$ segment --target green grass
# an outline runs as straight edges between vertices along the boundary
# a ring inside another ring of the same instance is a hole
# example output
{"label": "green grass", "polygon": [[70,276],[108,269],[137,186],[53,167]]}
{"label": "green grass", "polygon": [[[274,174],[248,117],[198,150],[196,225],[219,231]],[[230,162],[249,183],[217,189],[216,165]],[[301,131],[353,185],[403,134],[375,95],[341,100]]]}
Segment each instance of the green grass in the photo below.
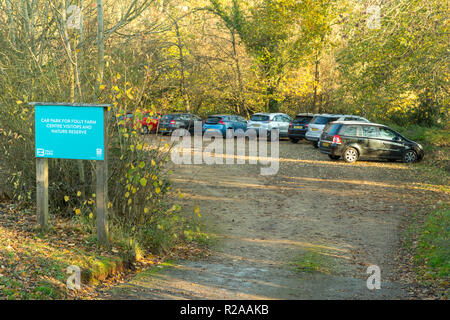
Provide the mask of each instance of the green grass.
{"label": "green grass", "polygon": [[325,255],[315,251],[308,251],[300,255],[293,261],[292,260],[289,264],[294,270],[298,272],[309,273],[314,273],[318,272],[320,273],[329,274],[334,273],[335,265],[334,261],[329,257]]}
{"label": "green grass", "polygon": [[407,138],[423,144],[426,150],[427,151],[431,151],[433,147],[448,147],[450,144],[450,132],[448,129],[437,127],[425,127],[416,125],[412,125],[407,127],[403,127],[396,125],[389,125],[402,134]]}
{"label": "green grass", "polygon": [[419,235],[417,243],[416,256],[415,254],[416,263],[420,266],[419,271],[420,275],[424,279],[436,280],[440,282],[450,282],[450,209],[448,205],[445,205],[441,208],[433,211],[426,216],[425,221]]}

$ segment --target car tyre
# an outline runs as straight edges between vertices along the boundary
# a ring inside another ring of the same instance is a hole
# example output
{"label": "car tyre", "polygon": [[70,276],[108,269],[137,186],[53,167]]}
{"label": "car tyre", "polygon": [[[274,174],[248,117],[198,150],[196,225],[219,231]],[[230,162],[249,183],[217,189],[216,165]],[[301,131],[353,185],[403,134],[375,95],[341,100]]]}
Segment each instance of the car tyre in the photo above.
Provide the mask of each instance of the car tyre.
{"label": "car tyre", "polygon": [[357,161],[358,160],[359,154],[357,150],[355,148],[349,147],[344,152],[343,157],[345,162],[349,163],[353,163]]}
{"label": "car tyre", "polygon": [[410,149],[405,152],[403,156],[403,162],[408,163],[413,163],[417,161],[417,154],[414,150]]}

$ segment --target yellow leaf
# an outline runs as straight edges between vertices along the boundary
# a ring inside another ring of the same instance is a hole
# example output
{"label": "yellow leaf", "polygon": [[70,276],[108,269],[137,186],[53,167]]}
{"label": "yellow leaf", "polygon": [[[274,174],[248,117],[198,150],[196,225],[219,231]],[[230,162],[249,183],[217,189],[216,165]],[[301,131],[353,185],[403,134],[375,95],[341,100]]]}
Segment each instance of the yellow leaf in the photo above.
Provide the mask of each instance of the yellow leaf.
{"label": "yellow leaf", "polygon": [[139,182],[140,182],[140,183],[144,188],[147,184],[147,179],[145,178],[141,178]]}

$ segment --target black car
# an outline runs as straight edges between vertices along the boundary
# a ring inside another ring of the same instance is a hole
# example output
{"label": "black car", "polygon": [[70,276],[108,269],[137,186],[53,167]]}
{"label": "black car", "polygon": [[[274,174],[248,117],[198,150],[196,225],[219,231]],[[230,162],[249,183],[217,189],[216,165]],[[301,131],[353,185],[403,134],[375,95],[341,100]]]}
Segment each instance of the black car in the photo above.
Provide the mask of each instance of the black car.
{"label": "black car", "polygon": [[[201,118],[193,114],[187,113],[175,113],[173,114],[167,114],[161,117],[159,124],[158,133],[167,134],[171,133],[177,129],[185,129],[189,131],[192,136],[194,133],[194,122],[203,120]],[[200,133],[201,135],[201,130]]]}
{"label": "black car", "polygon": [[394,160],[402,160],[407,163],[419,161],[424,157],[424,152],[423,147],[419,144],[406,138],[394,130],[386,126],[372,123],[335,121],[326,126],[320,138],[319,149],[322,153],[328,154],[331,159],[338,159],[342,157],[347,162],[352,163],[356,161],[360,158],[368,158]]}
{"label": "black car", "polygon": [[305,134],[308,128],[309,123],[310,123],[314,116],[314,114],[306,113],[301,113],[303,114],[298,114],[296,115],[294,120],[289,124],[288,135],[289,138],[291,142],[296,143],[301,139],[305,139]]}

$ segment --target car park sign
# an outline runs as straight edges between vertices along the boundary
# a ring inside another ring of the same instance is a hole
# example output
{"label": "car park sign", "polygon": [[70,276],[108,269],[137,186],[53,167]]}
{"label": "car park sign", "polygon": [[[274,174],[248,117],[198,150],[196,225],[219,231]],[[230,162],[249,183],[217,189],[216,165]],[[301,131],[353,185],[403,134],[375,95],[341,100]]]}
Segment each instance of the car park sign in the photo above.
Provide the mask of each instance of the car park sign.
{"label": "car park sign", "polygon": [[107,245],[109,239],[107,198],[108,186],[108,145],[107,118],[109,105],[62,103],[46,103],[34,102],[29,104],[35,106],[35,146],[36,168],[36,205],[37,221],[41,230],[47,230],[49,225],[48,194],[49,158],[85,160],[96,160],[96,192],[97,238],[100,244]]}
{"label": "car park sign", "polygon": [[104,128],[105,121],[104,116],[104,111],[105,105],[69,104],[34,103],[35,109],[35,157],[40,158],[79,159],[84,160],[104,160],[105,151],[104,138],[105,131]]}

